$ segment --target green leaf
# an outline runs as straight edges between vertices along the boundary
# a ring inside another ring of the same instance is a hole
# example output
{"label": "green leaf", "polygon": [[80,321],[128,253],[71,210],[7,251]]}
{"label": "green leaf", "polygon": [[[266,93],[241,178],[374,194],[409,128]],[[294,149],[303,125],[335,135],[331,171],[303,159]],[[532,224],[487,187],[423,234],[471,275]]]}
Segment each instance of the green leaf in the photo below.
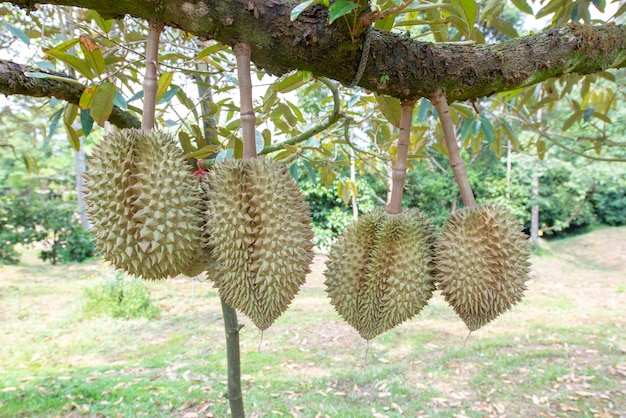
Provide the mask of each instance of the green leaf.
{"label": "green leaf", "polygon": [[172,81],[173,77],[173,72],[165,72],[159,77],[158,82],[158,88],[157,92],[156,99],[157,102],[161,100],[164,96],[168,89]]}
{"label": "green leaf", "polygon": [[92,118],[88,109],[81,109],[80,112],[80,118],[82,130],[85,137],[89,135],[92,129],[94,121],[94,119]]}
{"label": "green leaf", "polygon": [[503,34],[508,36],[512,38],[516,38],[520,36],[517,31],[513,25],[508,21],[496,18],[492,22],[492,26],[497,30]]}
{"label": "green leaf", "polygon": [[95,93],[98,88],[97,84],[96,86],[91,86],[86,88],[83,92],[79,101],[79,105],[81,109],[88,109],[92,106],[93,98]]}
{"label": "green leaf", "polygon": [[157,103],[157,104],[161,104],[166,103],[170,100],[175,96],[176,96],[180,89],[178,86],[175,86],[168,90],[165,94]]}
{"label": "green leaf", "polygon": [[517,151],[519,151],[520,147],[519,141],[516,134],[506,120],[502,120],[503,124],[505,128],[505,132],[510,142],[513,149]]}
{"label": "green leaf", "polygon": [[76,105],[68,103],[65,108],[64,115],[64,124],[70,126],[72,125],[75,119],[78,114],[79,107]]}
{"label": "green leaf", "polygon": [[116,91],[114,101],[114,105],[122,109],[123,110],[128,110],[128,105],[126,101],[120,91],[116,89]]}
{"label": "green leaf", "polygon": [[531,6],[530,6],[526,0],[512,0],[512,2],[518,10],[519,10],[527,14],[533,15],[533,11]]}
{"label": "green leaf", "polygon": [[[477,10],[476,4],[474,0],[452,0],[452,3],[455,7],[456,11],[463,21],[467,29],[467,33],[470,34],[476,20]],[[455,16],[450,16],[451,19]]]}
{"label": "green leaf", "polygon": [[55,47],[48,50],[44,50],[45,53],[51,52],[64,52],[66,51],[79,42],[79,38],[75,38],[64,42],[60,44]]}
{"label": "green leaf", "polygon": [[338,0],[329,7],[329,24],[331,24],[337,19],[348,14],[353,10],[359,7],[360,4],[352,2],[348,0]]}
{"label": "green leaf", "polygon": [[255,146],[257,154],[261,152],[265,146],[265,141],[262,133],[257,130],[255,130]]}
{"label": "green leaf", "polygon": [[584,111],[580,110],[578,110],[572,114],[565,122],[560,130],[564,131],[568,130],[571,126],[583,116]]}
{"label": "green leaf", "polygon": [[201,60],[201,59],[218,52],[223,50],[227,48],[227,46],[221,43],[216,43],[216,44],[209,46],[205,48],[197,54],[194,58],[196,60]]}
{"label": "green leaf", "polygon": [[482,131],[485,138],[489,144],[493,144],[495,138],[494,131],[493,127],[491,123],[485,116],[480,116],[481,122],[481,131]]}
{"label": "green leaf", "polygon": [[70,144],[75,151],[79,151],[80,149],[80,141],[79,137],[77,133],[72,126],[65,124],[65,129],[68,136],[68,140]]}
{"label": "green leaf", "polygon": [[44,138],[43,150],[46,150],[48,146],[50,140],[56,131],[60,119],[64,112],[64,109],[59,109],[59,110],[55,112],[51,118],[50,124],[48,130],[48,135],[47,133],[45,140]]}
{"label": "green leaf", "polygon": [[282,93],[287,93],[296,89],[300,87],[310,81],[311,77],[311,73],[306,71],[297,71],[278,80],[272,85],[272,89],[277,92]]}
{"label": "green leaf", "polygon": [[427,118],[430,110],[432,106],[431,102],[425,98],[422,98],[420,102],[419,108],[418,111],[418,121],[419,123],[423,123]]}
{"label": "green leaf", "polygon": [[472,117],[465,119],[461,127],[460,134],[460,138],[461,140],[465,140],[468,136],[469,135],[471,126],[474,119],[475,118]]}
{"label": "green leaf", "polygon": [[93,74],[89,65],[83,60],[75,56],[67,54],[62,52],[56,51],[53,49],[46,51],[46,54],[65,63],[65,64],[81,73],[85,77],[92,81],[93,78]]}
{"label": "green leaf", "polygon": [[81,35],[79,39],[80,47],[84,54],[85,60],[92,70],[94,70],[99,76],[105,72],[106,66],[103,56],[98,46],[91,38],[86,35]]}
{"label": "green leaf", "polygon": [[318,1],[316,0],[308,0],[299,4],[291,10],[290,15],[290,19],[293,21],[297,19],[301,13],[309,7],[313,5],[318,3]]}
{"label": "green leaf", "polygon": [[186,154],[191,153],[196,151],[196,149],[192,144],[190,135],[186,132],[182,130],[178,132],[178,136],[179,142],[180,143],[183,150]]}
{"label": "green leaf", "polygon": [[113,109],[113,102],[115,98],[116,88],[114,84],[106,81],[105,83],[101,84],[95,92],[93,98],[90,108],[90,113],[94,120],[101,126],[107,121]]}
{"label": "green leaf", "polygon": [[303,162],[302,162],[307,172],[312,183],[315,184],[316,182],[316,173],[315,171],[308,160],[303,160]]}
{"label": "green leaf", "polygon": [[32,174],[32,173],[39,174],[39,167],[36,159],[28,153],[24,152],[22,155],[25,166],[28,172]]}
{"label": "green leaf", "polygon": [[584,122],[588,122],[594,114],[594,107],[589,107],[585,109],[583,115],[583,120]]}
{"label": "green leaf", "polygon": [[379,109],[389,123],[398,128],[400,127],[401,104],[399,99],[390,96],[382,95],[374,93],[375,98],[378,104]]}
{"label": "green leaf", "polygon": [[58,75],[40,72],[25,72],[25,75],[31,77],[35,78],[48,79],[52,80],[61,81],[74,84],[84,86],[84,84],[77,80],[69,77],[58,76]]}
{"label": "green leaf", "polygon": [[603,114],[596,111],[593,114],[594,117],[599,119],[606,123],[611,124],[612,122],[610,118]]}
{"label": "green leaf", "polygon": [[93,18],[98,27],[108,34],[110,31],[115,21],[114,19],[107,20],[103,19],[99,13],[94,10],[90,10],[95,14]]}
{"label": "green leaf", "polygon": [[3,22],[3,24],[12,34],[18,38],[27,45],[30,45],[30,38],[20,29],[6,22]]}
{"label": "green leaf", "polygon": [[544,159],[546,150],[546,142],[540,139],[536,141],[536,148],[539,159],[542,160]]}
{"label": "green leaf", "polygon": [[194,158],[199,159],[203,159],[209,156],[215,152],[218,148],[218,146],[214,145],[206,145],[200,149],[196,151],[195,151],[185,154],[185,158],[187,159]]}

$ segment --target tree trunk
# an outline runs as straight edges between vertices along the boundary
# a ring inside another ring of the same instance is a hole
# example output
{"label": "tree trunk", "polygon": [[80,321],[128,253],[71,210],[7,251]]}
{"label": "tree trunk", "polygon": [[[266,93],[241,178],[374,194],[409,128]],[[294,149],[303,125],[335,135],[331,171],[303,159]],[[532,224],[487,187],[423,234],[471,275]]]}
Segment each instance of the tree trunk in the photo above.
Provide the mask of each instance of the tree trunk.
{"label": "tree trunk", "polygon": [[535,173],[532,180],[532,195],[531,220],[531,242],[534,248],[538,245],[539,231],[539,209],[538,205],[539,195],[539,176]]}
{"label": "tree trunk", "polygon": [[84,198],[84,188],[83,186],[84,182],[83,175],[86,170],[84,147],[84,143],[82,135],[80,141],[80,149],[75,152],[75,172],[76,186],[78,210],[81,227],[88,229],[92,226],[86,214],[86,204]]}
{"label": "tree trunk", "polygon": [[245,416],[241,387],[240,356],[239,337],[239,330],[243,327],[238,324],[236,311],[220,297],[223,315],[227,347],[228,381],[228,392],[227,394],[231,411],[231,418],[244,418]]}

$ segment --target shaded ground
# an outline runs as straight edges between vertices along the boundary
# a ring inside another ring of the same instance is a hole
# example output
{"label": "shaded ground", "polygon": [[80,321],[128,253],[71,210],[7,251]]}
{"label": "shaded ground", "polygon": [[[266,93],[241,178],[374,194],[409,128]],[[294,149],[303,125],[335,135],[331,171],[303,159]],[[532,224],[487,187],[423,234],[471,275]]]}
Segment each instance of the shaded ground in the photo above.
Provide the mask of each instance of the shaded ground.
{"label": "shaded ground", "polygon": [[[543,243],[541,254],[533,258],[533,276],[526,298],[519,306],[470,336],[466,343],[467,329],[438,294],[419,317],[367,343],[333,311],[323,287],[323,257],[316,257],[313,271],[289,310],[262,336],[245,317],[241,335],[244,399],[249,416],[344,417],[489,417],[553,416],[626,417],[626,228],[607,228],[566,240]],[[142,416],[221,417],[226,415],[224,342],[219,299],[209,283],[180,279],[148,284],[155,304],[162,310],[158,320],[82,319],[79,314],[83,287],[94,285],[114,272],[96,263],[74,266],[27,265],[0,269],[0,416]]]}

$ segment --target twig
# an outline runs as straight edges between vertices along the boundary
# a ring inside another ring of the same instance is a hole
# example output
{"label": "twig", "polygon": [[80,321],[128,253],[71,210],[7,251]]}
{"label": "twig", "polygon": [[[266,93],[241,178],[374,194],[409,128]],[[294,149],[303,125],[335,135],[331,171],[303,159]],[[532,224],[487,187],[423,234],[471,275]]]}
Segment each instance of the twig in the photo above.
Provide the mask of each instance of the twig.
{"label": "twig", "polygon": [[462,199],[465,207],[476,207],[476,202],[468,178],[465,164],[460,155],[458,146],[453,122],[450,113],[449,108],[445,94],[442,89],[437,89],[430,98],[438,113],[440,122],[444,133],[444,137],[449,156],[450,165],[452,169],[459,188]]}
{"label": "twig", "polygon": [[250,46],[244,43],[238,43],[233,46],[233,51],[235,55],[237,63],[237,75],[239,84],[240,100],[240,115],[242,131],[243,149],[243,159],[248,160],[257,157],[255,135],[256,118],[252,102],[252,85],[250,73],[250,69],[251,51]]}
{"label": "twig", "polygon": [[392,188],[390,200],[387,209],[388,213],[397,214],[402,212],[402,200],[404,184],[407,176],[407,158],[410,141],[410,136],[412,121],[412,117],[415,101],[413,100],[404,100],[401,106],[401,113],[400,126],[397,144],[397,156],[395,165],[392,171]]}
{"label": "twig", "polygon": [[143,82],[144,97],[142,119],[141,130],[153,130],[155,125],[156,99],[158,89],[157,71],[158,63],[158,50],[160,34],[163,29],[163,24],[151,23],[146,44],[146,70]]}

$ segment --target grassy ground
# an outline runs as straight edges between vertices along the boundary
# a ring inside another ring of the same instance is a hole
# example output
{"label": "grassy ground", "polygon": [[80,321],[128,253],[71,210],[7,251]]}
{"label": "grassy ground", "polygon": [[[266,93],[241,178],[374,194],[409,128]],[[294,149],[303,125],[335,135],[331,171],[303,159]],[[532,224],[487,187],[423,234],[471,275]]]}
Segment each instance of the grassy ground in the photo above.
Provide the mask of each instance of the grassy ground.
{"label": "grassy ground", "polygon": [[[289,310],[262,336],[245,317],[241,338],[244,399],[249,416],[342,417],[531,417],[626,417],[626,228],[607,228],[566,240],[545,243],[533,261],[533,276],[526,299],[516,308],[470,336],[464,346],[467,329],[438,295],[419,317],[367,343],[336,315],[326,298],[323,285],[323,258],[317,257],[313,273]],[[180,279],[147,284],[161,313],[157,319],[124,320],[107,318],[84,319],[80,315],[82,289],[115,274],[97,263],[71,266],[43,266],[30,257],[29,264],[0,269],[0,416],[215,417],[227,416],[224,340],[219,299],[209,283]]]}

